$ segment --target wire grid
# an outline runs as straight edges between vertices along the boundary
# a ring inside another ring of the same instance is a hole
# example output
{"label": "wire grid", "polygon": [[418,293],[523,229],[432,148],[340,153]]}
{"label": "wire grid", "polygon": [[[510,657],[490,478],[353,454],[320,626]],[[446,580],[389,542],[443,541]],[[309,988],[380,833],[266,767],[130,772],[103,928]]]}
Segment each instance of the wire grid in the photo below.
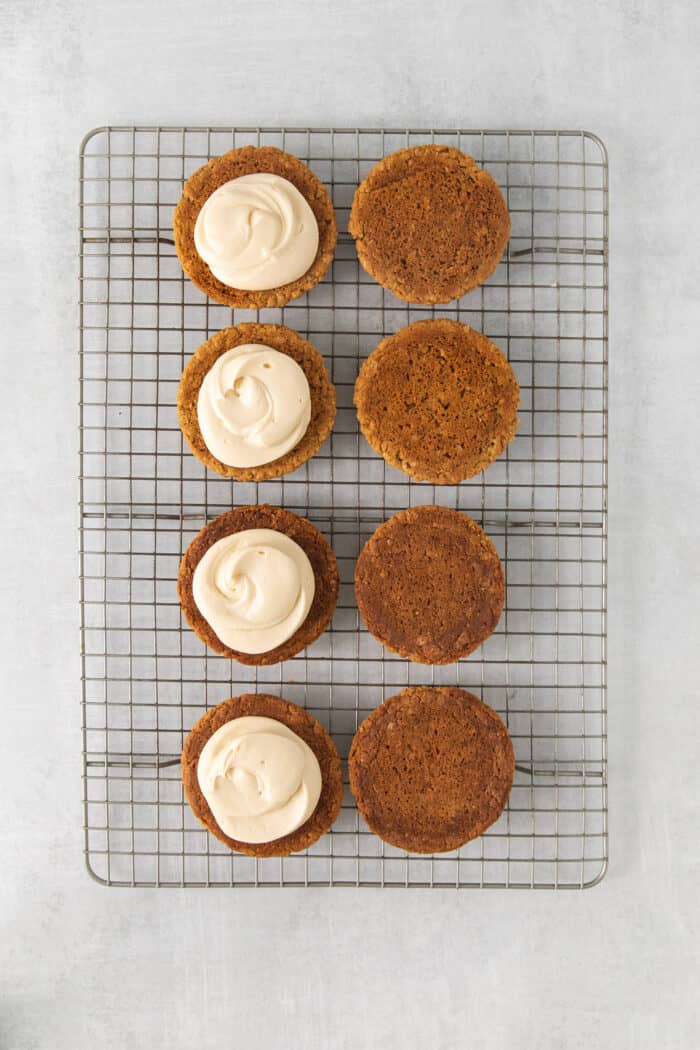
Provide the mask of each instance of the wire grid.
{"label": "wire grid", "polygon": [[[81,565],[85,856],[90,874],[108,885],[169,886],[361,885],[365,886],[586,887],[603,877],[607,859],[605,691],[607,287],[607,160],[602,142],[585,132],[113,127],[91,131],[81,147]],[[513,739],[518,766],[508,808],[487,834],[452,853],[416,857],[382,843],[359,818],[349,791],[333,830],[302,855],[260,860],[231,853],[202,829],[183,800],[178,758],[185,734],[206,708],[242,691],[271,691],[306,707],[330,730],[344,759],[359,721],[389,695],[417,683],[462,685],[502,713]],[[208,472],[183,446],[174,403],[181,370],[199,344],[232,321],[232,310],[209,302],[183,275],[172,244],[172,212],[187,177],[211,157],[245,144],[276,145],[301,157],[326,184],[336,206],[340,235],[332,271],[311,293],[281,309],[235,312],[235,319],[284,323],[309,338],[324,355],[339,395],[335,430],[318,455],[296,472],[276,481],[245,485]],[[351,396],[360,363],[383,336],[421,317],[453,316],[485,332],[507,353],[521,386],[520,429],[505,454],[483,474],[456,487],[417,483],[384,463],[360,437]],[[246,668],[209,652],[181,619],[175,583],[181,554],[204,522],[233,506],[268,501],[308,517],[329,538],[339,562],[342,589],[331,629],[299,657],[272,667]],[[378,159],[398,148],[432,142],[458,146],[489,169],[507,196],[513,227],[508,252],[489,282],[457,302],[434,308],[407,305],[383,290],[359,267],[346,224],[355,187]],[[507,580],[506,610],[495,633],[468,659],[442,668],[412,664],[384,650],[364,629],[355,606],[352,581],[357,552],[376,526],[399,508],[435,502],[466,511],[486,528],[503,559]]]}

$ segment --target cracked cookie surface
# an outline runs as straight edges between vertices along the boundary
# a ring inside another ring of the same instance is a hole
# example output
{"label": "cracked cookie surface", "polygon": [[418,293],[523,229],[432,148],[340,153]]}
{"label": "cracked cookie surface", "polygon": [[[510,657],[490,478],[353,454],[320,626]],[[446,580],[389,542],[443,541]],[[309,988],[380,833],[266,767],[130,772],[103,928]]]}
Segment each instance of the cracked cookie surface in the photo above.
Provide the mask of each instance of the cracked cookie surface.
{"label": "cracked cookie surface", "polygon": [[363,363],[355,385],[354,400],[362,433],[372,448],[390,464],[418,480],[439,484],[456,484],[478,473],[499,457],[516,434],[520,390],[512,368],[497,346],[476,330],[451,319],[420,320],[384,339]]}
{"label": "cracked cookie surface", "polygon": [[435,853],[453,850],[482,833],[498,819],[506,804],[513,782],[515,758],[508,730],[496,712],[472,694],[460,688],[411,687],[386,700],[361,723],[351,746],[348,762],[351,789],[360,812],[373,832],[392,845],[415,853]]}
{"label": "cracked cookie surface", "polygon": [[354,195],[348,229],[356,241],[357,254],[363,267],[376,281],[399,298],[409,302],[427,304],[445,303],[460,297],[484,282],[494,271],[503,254],[510,235],[510,216],[503,196],[494,179],[469,156],[456,148],[439,145],[425,145],[400,150],[380,160],[364,179]]}
{"label": "cracked cookie surface", "polygon": [[421,506],[401,511],[379,526],[361,550],[355,569],[355,593],[359,611],[370,632],[387,648],[415,662],[434,664],[451,663],[470,654],[494,631],[500,617],[505,599],[505,580],[502,566],[494,545],[482,529],[466,514],[440,506]]}

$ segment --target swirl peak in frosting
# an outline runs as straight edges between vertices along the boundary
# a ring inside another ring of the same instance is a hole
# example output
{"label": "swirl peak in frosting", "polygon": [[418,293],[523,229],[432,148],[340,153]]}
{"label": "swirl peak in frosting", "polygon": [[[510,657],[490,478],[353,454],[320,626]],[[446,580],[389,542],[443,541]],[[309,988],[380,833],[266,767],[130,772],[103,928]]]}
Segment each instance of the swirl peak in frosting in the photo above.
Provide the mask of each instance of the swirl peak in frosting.
{"label": "swirl peak in frosting", "polygon": [[256,172],[233,179],[218,187],[205,201],[196,219],[194,237],[196,250],[216,278],[229,287],[252,291],[269,290],[291,283],[305,274],[312,264],[318,251],[319,234],[317,221],[307,200],[291,182],[276,174]]}
{"label": "swirl peak in frosting", "polygon": [[244,344],[232,348],[220,356],[205,375],[198,394],[197,413],[200,432],[208,450],[223,463],[236,467],[253,467],[269,463],[279,458],[295,447],[306,433],[311,417],[311,396],[308,381],[303,370],[291,356],[261,344]]}
{"label": "swirl peak in frosting", "polygon": [[206,742],[198,759],[197,776],[200,788],[219,827],[232,838],[247,843],[271,842],[293,832],[309,819],[316,807],[322,790],[322,776],[318,760],[309,746],[287,726],[275,719],[258,716],[242,716],[224,723]]}
{"label": "swirl peak in frosting", "polygon": [[315,591],[314,571],[306,554],[298,544],[284,533],[271,529],[250,529],[226,536],[209,547],[196,566],[192,582],[193,598],[198,609],[225,645],[242,653],[256,654],[270,651],[291,638],[305,620],[311,607]]}

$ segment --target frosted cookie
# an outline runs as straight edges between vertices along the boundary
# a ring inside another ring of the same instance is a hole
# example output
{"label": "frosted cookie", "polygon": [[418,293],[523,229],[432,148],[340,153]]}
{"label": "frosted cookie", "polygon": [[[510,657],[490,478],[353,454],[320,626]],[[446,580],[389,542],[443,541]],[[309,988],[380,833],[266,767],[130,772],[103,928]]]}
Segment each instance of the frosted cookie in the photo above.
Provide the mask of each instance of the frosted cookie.
{"label": "frosted cookie", "polygon": [[340,811],[343,795],[341,764],[335,745],[323,726],[307,711],[278,697],[265,694],[247,694],[224,701],[201,717],[188,734],[182,753],[182,777],[186,798],[198,820],[218,839],[233,850],[254,856],[282,856],[307,848],[332,826]]}
{"label": "frosted cookie", "polygon": [[339,585],[337,562],[328,542],[309,521],[283,509],[263,504],[238,508],[222,514],[206,525],[189,545],[182,559],[178,577],[178,593],[184,616],[199,638],[215,652],[248,665],[267,665],[289,659],[316,640],[327,629],[336,607]]}
{"label": "frosted cookie", "polygon": [[221,330],[200,346],[184,369],[179,385],[177,400],[179,422],[190,449],[209,469],[241,481],[259,481],[281,476],[296,469],[315,454],[332,431],[336,409],[336,393],[320,353],[309,342],[287,327],[271,324],[245,323]]}
{"label": "frosted cookie", "polygon": [[305,293],[320,281],[330,265],[338,235],[333,205],[321,181],[298,158],[273,147],[247,146],[230,151],[208,162],[188,179],[174,214],[175,247],[182,266],[189,279],[211,299],[228,306],[251,309],[281,306]]}

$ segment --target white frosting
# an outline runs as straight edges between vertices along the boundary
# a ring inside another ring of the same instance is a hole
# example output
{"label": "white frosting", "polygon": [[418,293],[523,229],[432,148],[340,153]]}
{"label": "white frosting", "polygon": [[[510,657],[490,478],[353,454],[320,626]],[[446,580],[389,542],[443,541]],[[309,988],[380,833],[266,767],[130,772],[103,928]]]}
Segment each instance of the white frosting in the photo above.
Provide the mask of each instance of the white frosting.
{"label": "white frosting", "polygon": [[195,604],[221,641],[230,648],[248,654],[268,652],[287,641],[303,623],[311,607],[315,591],[315,581],[312,567],[306,554],[298,544],[285,534],[271,529],[251,529],[226,536],[212,545],[197,564],[193,577],[192,588]]}
{"label": "white frosting", "polygon": [[194,238],[196,250],[218,280],[227,286],[245,290],[269,290],[293,282],[307,272],[316,257],[319,240],[318,224],[311,208],[306,200],[291,182],[277,175],[269,173],[252,173],[229,181],[216,189],[204,203],[195,222]]}
{"label": "white frosting", "polygon": [[311,397],[308,381],[302,368],[290,356],[260,344],[244,344],[232,348],[219,357],[205,376],[198,395],[197,410],[200,432],[209,451],[224,464],[237,467],[254,467],[274,461],[296,446],[307,430],[311,416]]}
{"label": "white frosting", "polygon": [[322,777],[318,760],[309,746],[287,726],[271,717],[243,716],[225,723],[206,742],[199,757],[197,775],[200,788],[219,827],[231,838],[248,843],[270,842],[289,834],[306,822],[316,808],[322,790]]}

